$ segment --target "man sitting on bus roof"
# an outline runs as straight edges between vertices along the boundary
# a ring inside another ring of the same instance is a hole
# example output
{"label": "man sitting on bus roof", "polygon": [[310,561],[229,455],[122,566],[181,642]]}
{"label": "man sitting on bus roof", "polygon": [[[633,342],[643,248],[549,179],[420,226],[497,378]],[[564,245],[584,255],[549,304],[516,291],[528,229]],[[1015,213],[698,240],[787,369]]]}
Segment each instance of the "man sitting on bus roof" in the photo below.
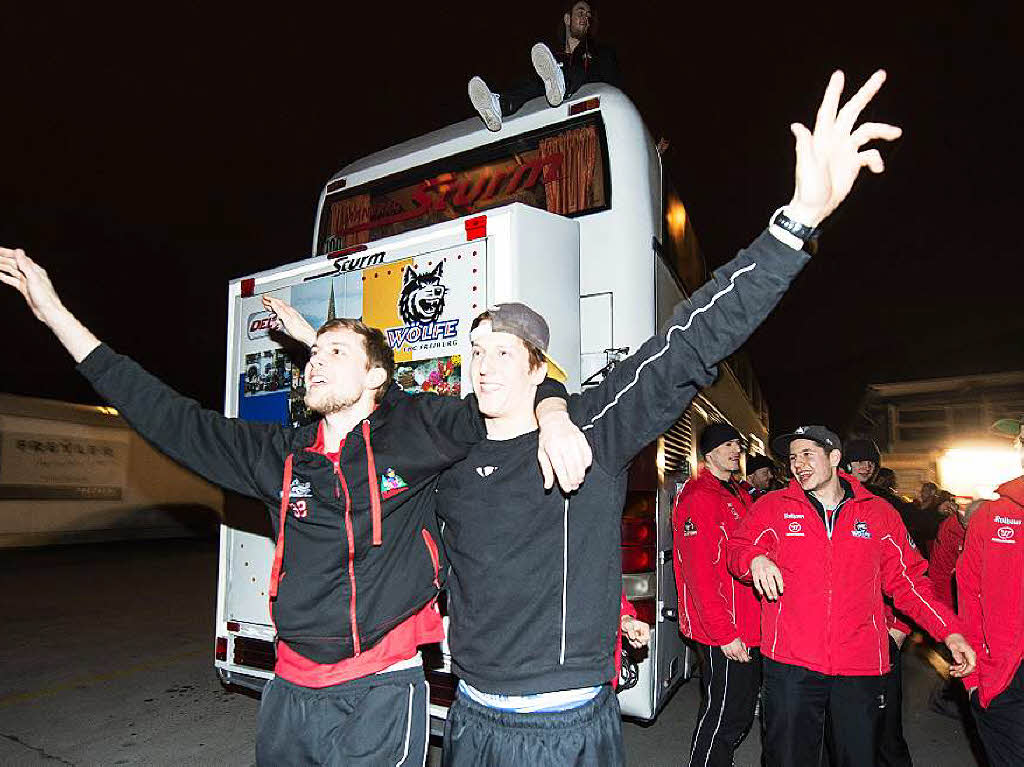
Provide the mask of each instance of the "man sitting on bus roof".
{"label": "man sitting on bus roof", "polygon": [[502,304],[478,316],[472,332],[471,377],[489,435],[440,478],[438,510],[445,520],[444,540],[452,570],[449,580],[449,646],[460,683],[446,722],[444,764],[448,767],[535,765],[620,765],[624,761],[618,703],[610,687],[621,584],[620,528],[628,464],[646,446],[676,422],[699,390],[716,380],[718,363],[736,350],[770,312],[807,261],[806,237],[847,195],[862,165],[882,171],[877,153],[859,151],[867,140],[899,136],[893,126],[868,124],[852,131],[859,112],[883,83],[880,71],[839,111],[843,76],[836,72],[827,89],[813,134],[802,126],[792,126],[797,140],[796,192],[782,219],[775,217],[768,229],[689,298],[679,303],[661,331],[612,368],[598,385],[568,399],[569,415],[589,440],[594,459],[585,482],[576,493],[545,492],[530,478],[537,437],[531,402],[551,360],[545,355],[550,335],[544,319],[522,304]]}
{"label": "man sitting on bus roof", "polygon": [[468,90],[471,102],[490,131],[500,131],[503,116],[512,115],[531,99],[545,95],[552,108],[560,105],[564,98],[571,96],[584,84],[592,82],[603,82],[619,87],[620,75],[614,49],[595,40],[593,32],[595,20],[591,1],[577,0],[567,6],[560,25],[554,51],[543,43],[538,43],[531,49],[531,60],[538,77],[524,80],[498,93],[492,92],[481,77],[475,76],[469,81]]}
{"label": "man sitting on bus roof", "polygon": [[[324,417],[299,429],[227,418],[182,396],[100,341],[63,306],[45,272],[21,251],[0,249],[0,280],[20,290],[35,315],[51,329],[79,364],[79,370],[146,440],[209,481],[263,501],[271,514],[277,542],[269,589],[271,616],[277,635],[275,676],[263,691],[256,753],[260,766],[425,763],[429,694],[417,645],[443,640],[443,626],[435,602],[443,575],[438,546],[434,488],[437,476],[486,435],[475,401],[435,396],[410,396],[393,384],[394,359],[383,333],[356,320],[332,319],[318,331],[305,369],[306,405]],[[570,491],[582,481],[588,449],[576,429],[555,412],[555,429],[563,428],[563,443],[551,449],[561,480]],[[397,467],[405,484],[399,493],[382,494],[384,473]],[[541,486],[535,465],[531,481]]]}

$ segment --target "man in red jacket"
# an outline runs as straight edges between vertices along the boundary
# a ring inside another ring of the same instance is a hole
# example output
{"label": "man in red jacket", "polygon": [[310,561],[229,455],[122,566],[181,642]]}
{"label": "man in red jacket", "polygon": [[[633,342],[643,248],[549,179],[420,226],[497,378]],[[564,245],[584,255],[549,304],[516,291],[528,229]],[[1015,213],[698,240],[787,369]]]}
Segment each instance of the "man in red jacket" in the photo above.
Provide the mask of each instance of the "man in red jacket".
{"label": "man in red jacket", "polygon": [[701,659],[702,702],[692,740],[690,765],[732,767],[734,749],[743,741],[753,721],[761,679],[759,606],[752,587],[735,581],[726,568],[725,544],[752,505],[748,493],[732,480],[732,473],[738,470],[742,448],[740,434],[730,424],[712,423],[703,430],[698,443],[706,465],[680,492],[673,511],[673,524],[680,631],[696,643]]}
{"label": "man in red jacket", "polygon": [[[980,651],[977,670],[963,679],[969,693],[979,732],[992,767],[1024,764],[1024,635],[1024,475],[1001,485],[997,490],[999,499],[980,505],[969,522],[964,549],[956,567],[959,614],[971,640]],[[1015,445],[1024,467],[1024,430],[1021,419],[1002,419],[994,427],[1001,432],[1015,431]]]}
{"label": "man in red jacket", "polygon": [[836,767],[874,767],[879,728],[885,703],[884,678],[890,667],[883,593],[892,597],[897,608],[948,645],[956,662],[951,673],[960,677],[974,670],[975,653],[961,634],[957,618],[935,598],[925,574],[926,563],[914,549],[898,515],[889,504],[875,497],[850,475],[838,471],[842,446],[836,434],[822,426],[803,426],[773,442],[775,454],[788,456],[794,479],[787,488],[761,499],[727,542],[729,569],[739,578],[750,581],[764,598],[761,607],[763,670],[764,761],[767,767],[817,765],[827,716],[831,729],[831,763]]}

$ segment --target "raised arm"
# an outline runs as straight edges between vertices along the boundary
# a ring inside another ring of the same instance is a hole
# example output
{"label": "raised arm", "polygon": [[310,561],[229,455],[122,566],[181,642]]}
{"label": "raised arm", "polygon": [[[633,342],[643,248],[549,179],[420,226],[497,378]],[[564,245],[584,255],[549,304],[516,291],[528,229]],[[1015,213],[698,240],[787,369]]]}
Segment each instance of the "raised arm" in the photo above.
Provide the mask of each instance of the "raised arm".
{"label": "raised arm", "polygon": [[214,483],[247,495],[273,500],[280,487],[280,473],[275,467],[276,482],[268,477],[261,481],[256,465],[284,466],[284,443],[281,428],[229,419],[175,392],[128,358],[117,354],[103,344],[63,306],[45,270],[21,251],[0,248],[0,280],[18,290],[36,317],[53,331],[99,394],[114,405],[133,428],[167,455]]}
{"label": "raised arm", "polygon": [[[698,390],[714,381],[718,363],[736,350],[768,315],[808,259],[800,239],[775,223],[752,244],[714,274],[709,282],[688,299],[680,303],[661,331],[613,369],[599,386],[584,393],[577,415],[594,448],[596,460],[612,470],[621,469],[644,447],[677,419]],[[892,140],[900,136],[900,128],[880,123],[865,123],[854,129],[859,114],[882,85],[886,75],[879,71],[841,109],[839,105],[844,81],[841,71],[832,76],[817,114],[813,132],[797,122],[790,127],[796,139],[795,186],[792,199],[782,212],[792,221],[809,229],[817,227],[846,198],[862,166],[880,174],[884,169],[877,149],[861,150],[866,143],[877,139]]]}

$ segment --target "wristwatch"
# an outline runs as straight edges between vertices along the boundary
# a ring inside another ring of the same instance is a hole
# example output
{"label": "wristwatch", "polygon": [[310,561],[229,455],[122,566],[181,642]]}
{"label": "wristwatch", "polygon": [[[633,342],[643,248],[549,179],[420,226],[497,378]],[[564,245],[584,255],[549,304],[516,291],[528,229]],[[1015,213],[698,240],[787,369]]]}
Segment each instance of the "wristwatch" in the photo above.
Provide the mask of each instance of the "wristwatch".
{"label": "wristwatch", "polygon": [[817,227],[809,227],[790,218],[784,213],[785,205],[776,210],[770,220],[769,229],[770,233],[782,242],[792,248],[798,250],[806,250],[812,253],[817,249],[817,238],[819,231]]}

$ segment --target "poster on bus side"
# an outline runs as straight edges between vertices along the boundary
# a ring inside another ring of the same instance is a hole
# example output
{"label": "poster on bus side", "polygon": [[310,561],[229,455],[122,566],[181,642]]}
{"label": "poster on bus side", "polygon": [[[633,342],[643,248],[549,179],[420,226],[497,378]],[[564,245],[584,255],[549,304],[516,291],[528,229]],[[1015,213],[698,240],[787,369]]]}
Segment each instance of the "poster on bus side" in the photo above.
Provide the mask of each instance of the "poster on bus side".
{"label": "poster on bus side", "polygon": [[[469,391],[468,366],[463,366],[464,353],[468,352],[470,324],[486,305],[486,241],[474,241],[445,249],[389,261],[384,253],[341,258],[334,262],[335,273],[275,291],[270,294],[291,304],[313,327],[319,327],[332,318],[354,318],[381,329],[394,352],[396,364],[395,381],[408,392],[460,396]],[[244,419],[295,425],[307,422],[313,417],[304,406],[303,360],[277,342],[281,337],[272,330],[274,317],[263,308],[260,295],[240,299],[239,319],[243,324],[239,332],[238,415]]]}

